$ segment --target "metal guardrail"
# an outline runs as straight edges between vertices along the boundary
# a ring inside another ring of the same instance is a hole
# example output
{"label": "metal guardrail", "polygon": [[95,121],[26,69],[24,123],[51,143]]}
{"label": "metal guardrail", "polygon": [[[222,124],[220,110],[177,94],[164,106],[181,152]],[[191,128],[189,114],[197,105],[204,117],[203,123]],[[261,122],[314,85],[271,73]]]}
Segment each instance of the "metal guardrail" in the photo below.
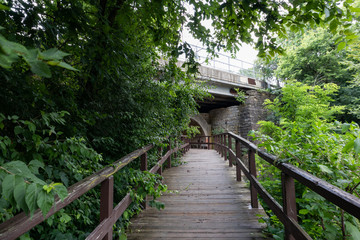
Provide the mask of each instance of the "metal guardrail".
{"label": "metal guardrail", "polygon": [[[194,51],[196,60],[203,66],[209,67],[218,70],[220,70],[234,74],[245,77],[264,81],[272,86],[278,86],[282,85],[277,79],[269,80],[267,78],[266,82],[263,74],[256,68],[255,64],[249,62],[234,58],[232,56],[228,55],[218,52],[216,52],[217,57],[210,59],[208,51],[204,47],[192,44],[189,44]],[[181,55],[181,60],[185,60],[184,55]]]}

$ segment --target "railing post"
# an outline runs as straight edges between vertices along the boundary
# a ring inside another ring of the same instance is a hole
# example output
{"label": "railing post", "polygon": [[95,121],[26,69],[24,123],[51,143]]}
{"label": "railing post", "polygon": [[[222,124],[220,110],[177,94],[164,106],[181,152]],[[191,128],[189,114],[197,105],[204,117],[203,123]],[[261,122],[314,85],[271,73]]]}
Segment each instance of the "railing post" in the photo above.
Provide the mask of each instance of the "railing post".
{"label": "railing post", "polygon": [[223,134],[219,135],[220,139],[220,144],[219,148],[221,155],[222,158],[224,156],[223,151],[223,146],[222,148],[223,142],[223,135],[221,135]]}
{"label": "railing post", "polygon": [[229,159],[229,167],[231,167],[234,165],[232,164],[233,158],[231,154],[230,150],[232,150],[232,142],[230,134],[228,136],[228,145],[229,151],[228,149]]}
{"label": "railing post", "polygon": [[[170,154],[167,161],[168,161],[168,167],[170,168],[171,167],[172,155]],[[167,147],[167,152],[171,150],[171,142],[169,138],[169,143]]]}
{"label": "railing post", "polygon": [[[147,152],[146,152],[140,156],[140,170],[143,171],[147,171],[148,166],[147,165]],[[146,209],[147,205],[146,206],[147,202],[147,196],[145,196],[145,198],[143,202],[141,203],[141,207],[144,209]]]}
{"label": "railing post", "polygon": [[[111,214],[113,210],[113,187],[114,181],[113,176],[111,176],[101,183],[101,187],[100,208],[100,222],[109,217],[110,217]],[[113,236],[112,235],[112,229],[111,227],[105,236],[104,236],[103,240],[112,240]]]}
{"label": "railing post", "polygon": [[[171,150],[171,141],[169,138],[169,143],[166,150],[169,151]],[[172,158],[170,153],[169,160],[168,160],[170,163],[170,168],[171,166],[171,158]]]}
{"label": "railing post", "polygon": [[[239,140],[237,138],[236,141],[236,158],[237,158],[241,159],[242,155],[241,150],[241,145]],[[241,177],[241,171],[240,164],[237,163],[236,166],[236,177],[237,181],[241,181],[242,180]]]}
{"label": "railing post", "polygon": [[219,152],[218,149],[218,144],[217,146],[218,142],[218,136],[215,135],[214,138],[214,144],[215,142],[214,147],[217,152]]}
{"label": "railing post", "polygon": [[141,155],[140,160],[140,170],[143,171],[147,171],[147,152],[145,152],[145,153]]}
{"label": "railing post", "polygon": [[226,142],[226,134],[224,134],[223,137],[223,143],[224,147],[223,147],[224,161],[228,160],[227,159],[227,155]]}
{"label": "railing post", "polygon": [[[255,154],[254,150],[249,148],[248,154],[249,160],[249,170],[251,175],[256,178],[256,169]],[[258,208],[257,190],[256,189],[254,185],[250,182],[251,200],[251,204],[252,208]]]}
{"label": "railing post", "polygon": [[215,150],[219,153],[219,146],[216,144],[219,144],[219,136],[215,136],[214,142],[217,143],[213,146],[215,146]]}
{"label": "railing post", "polygon": [[208,136],[206,136],[207,146],[208,144],[208,150],[210,150],[210,137]]}
{"label": "railing post", "polygon": [[[291,218],[297,222],[296,198],[295,192],[295,188],[294,179],[283,172],[281,174],[282,188],[283,202],[283,206],[284,212],[289,218]],[[295,240],[295,239],[291,233],[291,232],[285,225],[285,239],[288,240]]]}
{"label": "railing post", "polygon": [[[174,150],[178,145],[178,143],[176,137],[174,140]],[[177,157],[177,153],[175,150],[174,155],[175,160]]]}

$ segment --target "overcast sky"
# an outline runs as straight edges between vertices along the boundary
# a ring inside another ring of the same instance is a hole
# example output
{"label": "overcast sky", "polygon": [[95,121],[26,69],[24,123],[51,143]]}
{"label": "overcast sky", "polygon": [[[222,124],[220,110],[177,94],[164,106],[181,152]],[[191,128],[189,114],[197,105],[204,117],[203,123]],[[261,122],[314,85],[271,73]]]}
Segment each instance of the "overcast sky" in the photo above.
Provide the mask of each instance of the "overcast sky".
{"label": "overcast sky", "polygon": [[[256,50],[251,46],[247,44],[242,44],[242,46],[236,56],[237,59],[241,60],[246,62],[253,63],[257,58],[258,51]],[[182,38],[183,42],[187,42],[191,44],[199,46],[204,46],[198,40],[194,39],[187,29],[186,27],[185,27],[182,34]],[[202,24],[211,31],[212,31],[213,27],[211,25],[211,20],[204,20],[206,21],[202,21]],[[190,7],[186,6],[188,11],[192,11]],[[230,54],[225,52],[220,52],[225,54],[230,56]]]}

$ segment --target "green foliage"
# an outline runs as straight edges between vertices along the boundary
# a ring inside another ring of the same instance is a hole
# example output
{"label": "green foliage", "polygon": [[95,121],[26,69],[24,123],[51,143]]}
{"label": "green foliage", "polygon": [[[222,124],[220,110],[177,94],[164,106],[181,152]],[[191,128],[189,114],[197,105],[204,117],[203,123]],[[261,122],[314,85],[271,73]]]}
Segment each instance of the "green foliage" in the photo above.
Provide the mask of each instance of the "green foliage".
{"label": "green foliage", "polygon": [[[333,120],[333,115],[342,110],[339,106],[330,106],[331,99],[328,95],[333,95],[338,88],[332,84],[326,84],[322,87],[316,86],[310,86],[297,82],[287,82],[280,95],[273,101],[268,101],[266,107],[280,117],[279,124],[265,121],[259,122],[261,127],[259,131],[251,134],[255,139],[260,141],[260,146],[278,157],[279,161],[288,162],[309,172],[346,191],[359,197],[358,189],[360,181],[359,174],[360,164],[359,160],[360,132],[359,125],[355,123],[345,124]],[[343,212],[337,207],[303,186],[296,182],[296,190],[297,206],[299,210],[298,216],[303,227],[315,239],[339,239],[352,230],[352,236],[356,236],[357,232],[353,231],[353,226],[360,227],[359,221],[355,217]],[[274,197],[281,201],[281,184],[273,184],[275,179],[279,179],[274,168],[263,162],[260,168],[259,178]],[[277,233],[279,227],[276,223],[270,228]],[[349,222],[346,230],[341,226]]]}
{"label": "green foliage", "polygon": [[[249,0],[251,1],[237,2],[208,1],[202,2],[189,1],[194,7],[194,14],[189,17],[190,21],[187,25],[193,34],[206,45],[213,49],[223,46],[230,51],[237,51],[240,42],[253,43],[259,50],[259,54],[262,58],[266,56],[268,60],[276,54],[283,51],[282,45],[275,40],[278,37],[284,40],[290,32],[300,32],[309,25],[313,27],[317,25],[330,25],[332,33],[342,29],[349,30],[349,36],[353,36],[352,32],[349,28],[358,8],[353,5],[354,1],[344,1],[341,9],[338,1],[296,1],[286,2]],[[201,21],[207,19],[217,19],[212,22],[214,30],[212,31],[204,26]]]}
{"label": "green foliage", "polygon": [[[321,27],[314,29],[309,29],[302,33],[295,33],[291,35],[287,41],[277,40],[285,46],[285,54],[276,56],[267,64],[263,62],[259,61],[259,66],[262,70],[265,76],[269,79],[277,78],[281,80],[295,79],[298,81],[312,85],[323,85],[329,83],[335,83],[340,87],[338,96],[333,96],[334,100],[333,105],[345,105],[344,112],[336,116],[340,121],[359,121],[356,111],[357,107],[358,97],[360,93],[360,89],[357,84],[348,84],[354,81],[354,74],[357,70],[356,66],[360,60],[354,55],[357,55],[356,46],[357,41],[353,41],[353,44],[346,49],[340,51],[336,48],[342,33],[333,33],[327,29]],[[357,23],[353,28],[356,33]]]}
{"label": "green foliage", "polygon": [[246,98],[246,93],[238,88],[235,88],[236,92],[237,92],[237,96],[235,97],[238,102],[242,104],[243,103],[245,102]]}
{"label": "green foliage", "polygon": [[[258,37],[257,46],[263,56],[281,51],[273,35],[286,36],[286,26],[294,30],[300,30],[308,23],[312,24],[333,23],[333,30],[340,26],[347,30],[347,22],[352,22],[351,1],[345,1],[343,10],[338,8],[336,0],[327,4],[323,1],[312,1],[305,4],[299,1],[279,5],[270,1],[227,2],[217,1],[125,1],[111,0],[51,1],[31,0],[25,1],[9,0],[0,5],[1,32],[0,41],[0,125],[1,171],[1,194],[7,196],[0,200],[0,214],[2,220],[8,219],[22,209],[31,212],[39,206],[46,214],[56,193],[62,198],[66,195],[63,186],[67,187],[122,156],[146,144],[163,142],[167,136],[179,136],[189,123],[189,116],[197,112],[195,99],[201,99],[205,94],[199,86],[194,83],[197,64],[194,59],[195,54],[186,42],[181,42],[181,30],[186,27],[209,48],[209,52],[224,46],[228,50],[236,50],[240,40],[248,43],[253,42],[252,32]],[[45,239],[83,239],[98,222],[99,192],[92,189],[89,193],[52,217],[22,238]],[[137,203],[146,191],[155,197],[159,193],[153,188],[159,181],[157,176],[137,173],[138,161],[128,167],[135,169],[120,173],[115,182],[118,202],[130,188],[131,191],[140,185],[141,194],[133,196]],[[207,28],[202,25],[202,20],[214,18],[214,39]],[[124,238],[124,227],[127,221],[119,220],[116,226],[117,237]],[[185,73],[177,65],[177,57],[181,54],[186,54]],[[139,206],[134,204],[122,218],[126,219],[139,210]],[[194,12],[186,13],[185,2],[194,7]],[[156,162],[156,154],[152,154],[150,163]],[[5,171],[8,167],[14,174]],[[157,207],[163,206],[154,202]]]}
{"label": "green foliage", "polygon": [[38,49],[33,49],[29,50],[24,46],[20,44],[15,42],[9,41],[3,37],[0,33],[0,66],[4,68],[11,68],[12,64],[17,61],[21,56],[30,67],[31,71],[39,76],[49,78],[51,77],[51,72],[49,66],[58,66],[67,69],[76,71],[76,69],[66,63],[62,61],[63,57],[70,55],[54,48],[42,52]]}

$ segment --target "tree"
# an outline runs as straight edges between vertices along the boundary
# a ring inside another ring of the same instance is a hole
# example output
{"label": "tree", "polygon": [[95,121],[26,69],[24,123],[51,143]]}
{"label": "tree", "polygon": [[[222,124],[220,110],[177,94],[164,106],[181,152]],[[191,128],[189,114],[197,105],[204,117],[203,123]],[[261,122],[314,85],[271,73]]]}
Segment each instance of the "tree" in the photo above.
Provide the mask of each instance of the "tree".
{"label": "tree", "polygon": [[354,109],[353,104],[357,102],[360,92],[360,88],[351,84],[354,78],[355,69],[348,66],[357,64],[358,60],[349,53],[356,54],[353,47],[346,49],[338,50],[338,46],[336,43],[339,39],[339,34],[333,34],[324,28],[317,28],[315,29],[308,29],[303,33],[294,34],[287,40],[282,42],[285,47],[284,55],[278,55],[269,63],[260,62],[258,65],[260,65],[264,73],[271,77],[276,76],[277,79],[282,80],[295,79],[301,82],[313,85],[323,85],[327,83],[334,83],[340,86],[339,94],[335,96],[333,104],[340,106],[343,105],[347,107],[343,114],[338,115],[339,121],[360,121],[351,109]]}
{"label": "tree", "polygon": [[[262,55],[275,53],[281,51],[274,38],[275,34],[282,36],[286,35],[286,26],[296,31],[308,24],[332,22],[335,30],[352,20],[351,0],[345,1],[343,10],[337,6],[338,1],[265,1],[249,0],[240,2],[206,1],[157,1],[91,0],[70,1],[66,0],[50,1],[39,0],[19,1],[9,0],[0,5],[1,32],[2,38],[30,49],[39,49],[32,52],[30,60],[23,54],[15,59],[6,45],[1,45],[1,60],[12,60],[7,65],[1,64],[0,77],[1,148],[0,165],[16,163],[26,167],[48,185],[46,189],[40,188],[41,194],[46,201],[40,201],[30,206],[40,207],[47,211],[53,194],[52,182],[62,182],[66,187],[119,157],[149,142],[158,143],[167,136],[179,134],[187,126],[190,115],[196,112],[196,98],[205,95],[194,83],[197,64],[192,50],[186,42],[181,42],[181,30],[186,27],[207,46],[210,52],[222,47],[235,51],[241,42],[255,42]],[[55,223],[60,226],[59,230],[52,230],[42,226],[32,231],[34,238],[70,238],[76,236],[84,237],[97,219],[91,212],[98,203],[94,197],[84,197],[83,203],[75,202],[74,206],[48,220],[45,226]],[[5,177],[11,183],[2,194],[1,207],[1,218],[5,220],[24,207],[25,202],[11,198],[18,184],[23,188],[23,181],[15,181],[12,173],[2,169],[0,176],[3,186]],[[134,183],[133,176],[139,176],[139,172],[129,170],[115,180],[117,190],[115,198],[119,199]],[[176,66],[179,54],[186,54],[185,72]],[[204,27],[201,20],[213,18],[214,34]],[[43,57],[48,50],[61,55],[51,58]],[[185,4],[195,9],[190,14],[186,11]],[[251,39],[251,32],[258,36],[257,40]],[[69,71],[70,65],[79,71]],[[92,191],[91,196],[97,196],[98,192]],[[60,64],[68,68],[53,67]],[[35,168],[33,160],[39,160]],[[152,176],[153,183],[159,180]],[[134,206],[134,211],[139,210],[138,206]],[[68,224],[70,218],[73,224]]]}

